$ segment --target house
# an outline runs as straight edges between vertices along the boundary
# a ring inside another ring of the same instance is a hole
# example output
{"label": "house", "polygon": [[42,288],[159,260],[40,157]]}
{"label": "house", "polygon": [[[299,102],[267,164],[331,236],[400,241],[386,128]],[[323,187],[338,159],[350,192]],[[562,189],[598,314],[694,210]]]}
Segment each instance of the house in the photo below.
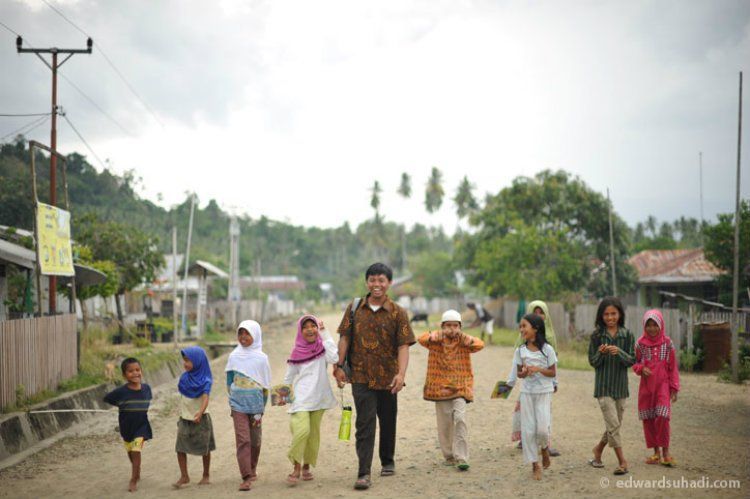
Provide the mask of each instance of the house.
{"label": "house", "polygon": [[633,256],[627,262],[634,267],[638,275],[637,289],[633,295],[626,297],[626,301],[640,306],[662,307],[666,298],[658,292],[663,291],[682,294],[717,302],[718,295],[717,278],[724,272],[707,260],[702,248],[694,249],[658,250],[644,250]]}

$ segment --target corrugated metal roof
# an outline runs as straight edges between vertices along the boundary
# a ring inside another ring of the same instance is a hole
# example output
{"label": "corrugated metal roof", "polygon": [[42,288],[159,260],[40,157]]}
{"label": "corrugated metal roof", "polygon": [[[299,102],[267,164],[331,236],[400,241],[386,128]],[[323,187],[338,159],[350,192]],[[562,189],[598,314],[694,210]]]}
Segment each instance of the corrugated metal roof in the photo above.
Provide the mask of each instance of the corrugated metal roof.
{"label": "corrugated metal roof", "polygon": [[724,272],[706,259],[702,248],[697,249],[657,250],[644,250],[633,256],[627,261],[637,270],[640,283],[674,283],[711,282]]}

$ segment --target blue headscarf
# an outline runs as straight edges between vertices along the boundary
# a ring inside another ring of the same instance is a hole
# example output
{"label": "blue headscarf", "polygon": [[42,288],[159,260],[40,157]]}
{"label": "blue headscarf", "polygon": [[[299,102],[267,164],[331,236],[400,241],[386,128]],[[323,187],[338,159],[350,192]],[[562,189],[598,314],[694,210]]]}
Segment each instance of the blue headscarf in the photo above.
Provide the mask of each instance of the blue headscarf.
{"label": "blue headscarf", "polygon": [[182,355],[192,362],[193,366],[193,370],[184,372],[179,379],[178,388],[180,393],[189,398],[198,398],[205,393],[209,395],[212,384],[212,375],[208,359],[205,352],[201,347],[195,346],[190,346],[181,351]]}

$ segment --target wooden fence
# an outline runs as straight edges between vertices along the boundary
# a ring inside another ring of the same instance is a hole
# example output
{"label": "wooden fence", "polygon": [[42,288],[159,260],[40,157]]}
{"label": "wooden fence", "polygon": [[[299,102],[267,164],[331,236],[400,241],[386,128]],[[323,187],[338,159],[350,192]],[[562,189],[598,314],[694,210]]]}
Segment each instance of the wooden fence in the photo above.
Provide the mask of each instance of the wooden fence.
{"label": "wooden fence", "polygon": [[4,408],[17,402],[16,391],[19,386],[23,386],[25,396],[31,396],[45,390],[56,390],[61,382],[77,375],[77,320],[74,314],[46,317],[5,321],[0,321],[0,407]]}

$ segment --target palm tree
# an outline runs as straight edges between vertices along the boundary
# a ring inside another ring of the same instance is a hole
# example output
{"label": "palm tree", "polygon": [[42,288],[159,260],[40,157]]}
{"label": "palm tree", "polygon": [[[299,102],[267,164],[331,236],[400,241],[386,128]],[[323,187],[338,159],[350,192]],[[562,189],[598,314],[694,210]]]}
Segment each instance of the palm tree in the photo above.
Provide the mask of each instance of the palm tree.
{"label": "palm tree", "polygon": [[401,182],[397,192],[401,196],[405,199],[410,198],[412,189],[411,188],[411,178],[408,173],[404,172],[401,177]]}
{"label": "palm tree", "polygon": [[478,209],[479,205],[472,191],[474,190],[475,186],[469,182],[468,177],[464,176],[456,192],[456,194],[453,200],[456,206],[456,212],[459,219],[463,219]]}
{"label": "palm tree", "polygon": [[380,200],[380,196],[382,189],[380,186],[379,181],[376,180],[373,185],[371,189],[371,198],[370,203],[371,207],[375,210],[375,222],[377,223],[380,219],[379,212]]}
{"label": "palm tree", "polygon": [[432,167],[431,174],[428,180],[425,193],[425,208],[429,213],[433,213],[441,207],[444,195],[444,190],[442,186],[442,174],[437,167]]}

